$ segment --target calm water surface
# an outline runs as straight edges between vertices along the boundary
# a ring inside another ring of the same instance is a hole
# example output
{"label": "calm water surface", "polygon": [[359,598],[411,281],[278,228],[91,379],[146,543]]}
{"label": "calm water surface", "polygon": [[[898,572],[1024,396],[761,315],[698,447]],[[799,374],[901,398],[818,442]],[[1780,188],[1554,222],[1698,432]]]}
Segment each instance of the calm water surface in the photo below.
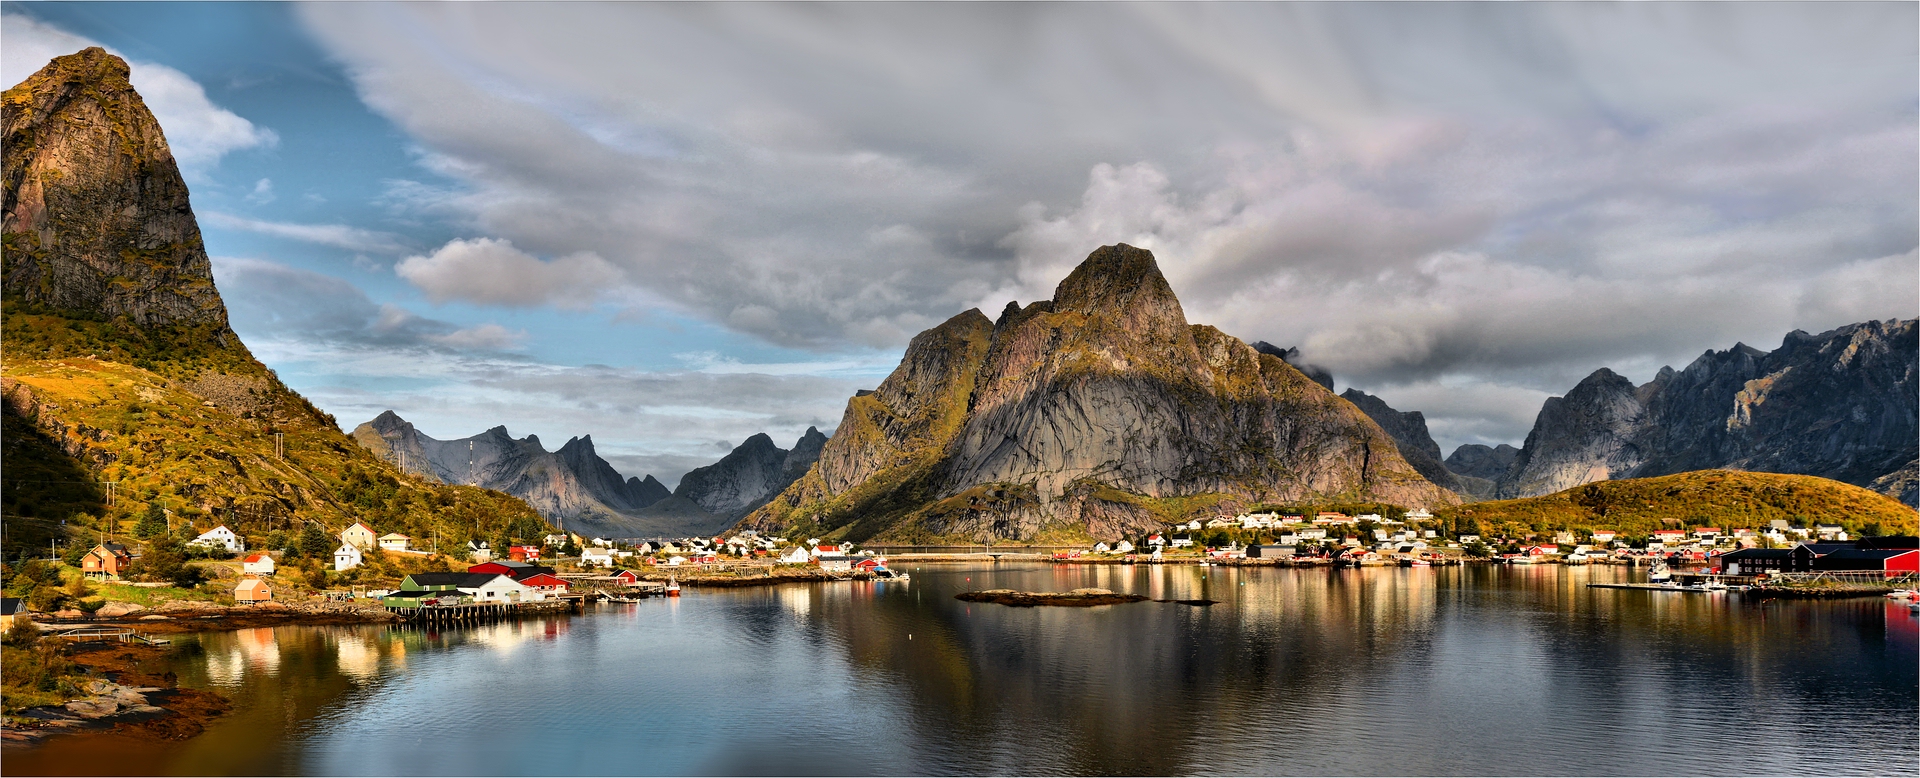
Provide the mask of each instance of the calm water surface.
{"label": "calm water surface", "polygon": [[[1920,658],[1915,617],[1880,600],[1754,602],[1738,596],[1587,589],[1587,582],[1629,579],[1625,568],[1389,568],[1346,570],[1007,565],[906,564],[912,582],[815,584],[739,590],[690,590],[684,598],[608,607],[579,616],[438,632],[378,627],[289,627],[187,636],[174,664],[183,684],[224,690],[237,707],[192,741],[159,743],[104,733],[73,736],[4,757],[7,774],[116,771],[145,774],[482,775],[651,774],[1915,774],[1920,760]],[[1082,586],[1223,602],[1207,609],[1155,602],[1094,608],[1014,608],[957,602],[953,594],[972,589],[1064,590]]]}

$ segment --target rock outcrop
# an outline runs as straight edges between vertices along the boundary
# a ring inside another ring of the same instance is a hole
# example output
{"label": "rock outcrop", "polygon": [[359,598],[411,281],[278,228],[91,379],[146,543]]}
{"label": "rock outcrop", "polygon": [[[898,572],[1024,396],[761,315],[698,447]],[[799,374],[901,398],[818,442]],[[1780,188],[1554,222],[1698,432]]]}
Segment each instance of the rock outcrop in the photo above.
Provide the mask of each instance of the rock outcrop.
{"label": "rock outcrop", "polygon": [[1334,390],[1334,380],[1330,372],[1324,368],[1301,361],[1298,347],[1282,348],[1265,341],[1257,341],[1251,344],[1257,352],[1274,356],[1281,359],[1294,367],[1307,377],[1330,391]]}
{"label": "rock outcrop", "polygon": [[4,287],[11,298],[55,311],[111,320],[124,318],[142,326],[207,325],[224,345],[233,340],[184,183],[160,126],[128,81],[129,69],[124,61],[96,47],[58,58],[4,95]]}
{"label": "rock outcrop", "polygon": [[1112,519],[1105,531],[1131,533],[1158,526],[1162,516],[1236,504],[1338,497],[1434,507],[1458,501],[1410,467],[1378,424],[1293,367],[1209,326],[1191,325],[1150,253],[1124,244],[1099,248],[1059,285],[1052,300],[1006,307],[996,322],[971,309],[914,338],[900,366],[873,393],[854,396],[814,470],[744,522],[763,531],[826,532],[853,539],[967,536],[982,533],[1029,539],[1051,525],[1090,535],[1089,523],[1071,518],[1091,512]]}
{"label": "rock outcrop", "polygon": [[1597,370],[1565,397],[1547,400],[1517,460],[1499,482],[1499,494],[1508,497],[1536,496],[1608,478],[1644,477],[1715,468],[1820,476],[1859,486],[1875,487],[1911,501],[1913,480],[1901,478],[1920,454],[1920,386],[1916,382],[1916,354],[1920,349],[1916,320],[1867,321],[1813,336],[1796,330],[1772,353],[1740,345],[1726,351],[1708,351],[1681,372],[1664,367],[1653,380],[1639,387],[1606,369]]}
{"label": "rock outcrop", "polygon": [[1423,414],[1419,411],[1399,412],[1379,398],[1350,387],[1339,396],[1353,404],[1377,424],[1394,440],[1401,455],[1420,474],[1437,485],[1456,492],[1465,493],[1467,489],[1454,473],[1442,462],[1440,449],[1428,430]]}
{"label": "rock outcrop", "polygon": [[496,427],[473,437],[441,441],[420,433],[414,426],[390,410],[353,430],[352,437],[366,449],[410,472],[444,483],[473,485],[501,491],[526,501],[545,517],[577,532],[622,534],[623,518],[667,497],[665,488],[656,480],[623,479],[611,465],[597,455],[590,436],[572,438],[556,452],[547,452],[535,435],[515,440],[504,427]]}

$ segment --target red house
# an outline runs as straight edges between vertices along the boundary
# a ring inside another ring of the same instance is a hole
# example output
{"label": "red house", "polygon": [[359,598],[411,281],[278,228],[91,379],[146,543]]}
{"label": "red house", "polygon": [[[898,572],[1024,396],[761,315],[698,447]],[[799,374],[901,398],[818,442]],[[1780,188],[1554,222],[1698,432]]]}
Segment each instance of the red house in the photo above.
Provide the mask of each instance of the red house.
{"label": "red house", "polygon": [[610,577],[618,580],[625,585],[630,587],[638,585],[641,579],[638,574],[630,570],[622,569],[612,574]]}
{"label": "red house", "polygon": [[553,594],[564,593],[570,589],[570,583],[550,573],[539,573],[523,579],[518,579],[520,583],[530,588]]}
{"label": "red house", "polygon": [[539,560],[541,552],[540,546],[514,545],[509,547],[509,557],[512,561],[523,562],[534,562]]}
{"label": "red house", "polygon": [[854,570],[870,572],[877,568],[885,567],[885,560],[877,557],[872,557],[863,559],[852,566]]}

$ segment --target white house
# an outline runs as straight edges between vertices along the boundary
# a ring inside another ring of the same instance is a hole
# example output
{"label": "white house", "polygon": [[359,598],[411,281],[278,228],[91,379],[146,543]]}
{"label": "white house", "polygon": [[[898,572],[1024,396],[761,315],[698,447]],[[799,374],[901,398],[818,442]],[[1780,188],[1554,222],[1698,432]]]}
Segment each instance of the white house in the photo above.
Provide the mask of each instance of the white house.
{"label": "white house", "polygon": [[470,560],[477,564],[481,564],[491,561],[492,557],[492,552],[487,541],[468,541],[469,555]]}
{"label": "white house", "polygon": [[1462,544],[1470,544],[1482,540],[1478,534],[1463,534],[1458,537],[1458,541]]}
{"label": "white house", "polygon": [[382,550],[395,551],[407,551],[411,537],[398,533],[390,533],[379,538],[379,546]]}
{"label": "white house", "polygon": [[1170,538],[1169,546],[1175,548],[1191,547],[1194,545],[1191,536],[1187,535],[1175,535]]}
{"label": "white house", "polygon": [[247,574],[272,575],[275,569],[275,563],[272,557],[265,553],[256,553],[250,555],[243,560],[243,572]]}
{"label": "white house", "polygon": [[568,535],[563,533],[545,535],[543,539],[544,545],[551,547],[556,547],[564,546],[568,539]]}
{"label": "white house", "polygon": [[802,546],[796,545],[779,556],[779,562],[787,564],[804,564],[810,561],[811,557],[806,547]]}
{"label": "white house", "polygon": [[1134,545],[1129,541],[1123,539],[1117,542],[1113,549],[1117,553],[1132,553],[1135,549]]}
{"label": "white house", "polygon": [[1592,536],[1595,542],[1603,544],[1612,542],[1615,538],[1617,534],[1614,530],[1606,529],[1598,529],[1591,532]]}
{"label": "white house", "polygon": [[342,546],[334,552],[335,571],[344,571],[359,567],[363,562],[363,553],[359,547],[349,542],[343,542]]}
{"label": "white house", "polygon": [[543,601],[546,595],[543,591],[525,585],[504,574],[493,574],[490,578],[476,583],[471,577],[468,586],[458,586],[457,590],[472,597],[476,603],[502,603]]}
{"label": "white house", "polygon": [[1233,519],[1226,517],[1217,517],[1206,522],[1205,527],[1212,529],[1235,526],[1238,523]]}
{"label": "white house", "polygon": [[1197,518],[1188,522],[1185,526],[1186,529],[1190,531],[1194,530],[1198,530],[1202,528],[1202,524]]}
{"label": "white house", "polygon": [[1323,527],[1302,527],[1297,533],[1299,539],[1304,541],[1323,540],[1328,537],[1327,530]]}
{"label": "white house", "polygon": [[1104,542],[1099,542],[1092,549],[1093,552],[1098,553],[1106,553],[1111,550],[1110,546]]}
{"label": "white house", "polygon": [[815,547],[814,551],[814,555],[822,559],[826,559],[845,558],[847,555],[845,549],[838,545],[832,544],[823,544]]}
{"label": "white house", "polygon": [[231,553],[239,553],[245,550],[244,541],[235,533],[223,524],[196,537],[189,545],[199,546],[205,548],[221,548]]}
{"label": "white house", "polygon": [[604,547],[592,547],[583,550],[581,554],[581,565],[612,567],[615,561],[612,549]]}
{"label": "white house", "polygon": [[1432,514],[1424,508],[1417,508],[1404,514],[1409,521],[1423,521],[1433,518]]}

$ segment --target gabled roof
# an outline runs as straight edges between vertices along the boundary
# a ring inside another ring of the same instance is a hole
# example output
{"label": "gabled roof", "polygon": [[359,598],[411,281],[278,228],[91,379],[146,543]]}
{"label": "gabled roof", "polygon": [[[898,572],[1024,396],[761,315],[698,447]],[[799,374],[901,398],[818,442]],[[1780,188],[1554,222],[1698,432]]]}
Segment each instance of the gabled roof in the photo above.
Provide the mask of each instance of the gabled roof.
{"label": "gabled roof", "polygon": [[380,536],[379,540],[400,539],[411,539],[409,536],[395,532]]}
{"label": "gabled roof", "polygon": [[1910,549],[1844,549],[1827,554],[1822,558],[1829,561],[1850,560],[1885,560],[1909,554],[1920,553],[1920,550]]}
{"label": "gabled roof", "polygon": [[201,533],[200,537],[204,537],[218,531],[225,530],[232,535],[233,531],[222,524],[203,533]]}
{"label": "gabled roof", "polygon": [[254,553],[246,557],[243,561],[248,564],[255,563],[263,560],[272,561],[271,556],[265,553]]}
{"label": "gabled roof", "polygon": [[404,578],[420,586],[434,586],[475,587],[482,586],[503,574],[495,573],[446,572],[427,572],[410,574]]}
{"label": "gabled roof", "polygon": [[103,548],[111,553],[120,554],[128,554],[129,552],[125,546],[116,542],[105,542],[97,546],[96,549]]}
{"label": "gabled roof", "polygon": [[375,531],[371,527],[362,522],[355,522],[343,531],[351,530],[357,527],[371,533]]}
{"label": "gabled roof", "polygon": [[24,600],[19,598],[0,598],[0,615],[11,616],[26,613],[27,609]]}
{"label": "gabled roof", "polygon": [[241,581],[236,587],[236,591],[264,589],[270,588],[266,582],[257,578],[248,578]]}
{"label": "gabled roof", "polygon": [[1727,560],[1756,559],[1787,559],[1792,557],[1792,549],[1771,549],[1749,548],[1721,555],[1718,559]]}

